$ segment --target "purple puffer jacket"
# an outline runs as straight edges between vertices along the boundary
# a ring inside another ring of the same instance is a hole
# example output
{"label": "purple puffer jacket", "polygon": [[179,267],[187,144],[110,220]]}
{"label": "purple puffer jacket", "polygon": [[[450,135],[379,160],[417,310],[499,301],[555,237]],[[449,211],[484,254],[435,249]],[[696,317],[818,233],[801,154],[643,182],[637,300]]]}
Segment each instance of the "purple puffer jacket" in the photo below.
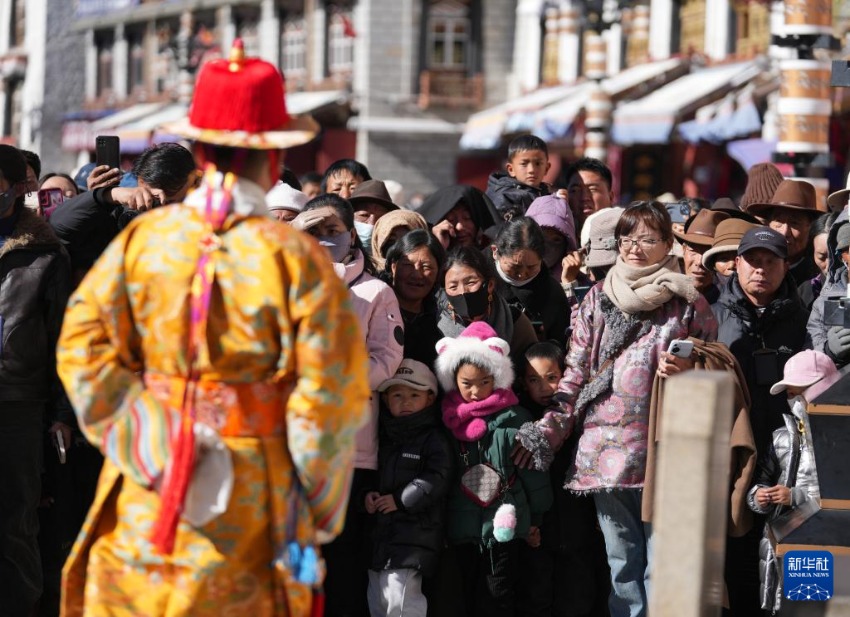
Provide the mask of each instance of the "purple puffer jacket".
{"label": "purple puffer jacket", "polygon": [[[643,486],[646,463],[649,409],[653,381],[660,357],[672,340],[693,337],[713,342],[717,335],[717,324],[708,304],[701,294],[693,305],[677,295],[650,314],[648,330],[614,359],[612,386],[590,403],[579,418],[573,407],[581,390],[601,368],[600,351],[620,348],[621,341],[614,340],[613,329],[607,328],[602,306],[603,297],[608,307],[614,307],[605,296],[600,282],[588,294],[579,309],[566,360],[567,367],[553,401],[558,409],[549,411],[539,425],[556,451],[577,427],[581,433],[575,456],[567,472],[565,488],[579,492],[589,492],[613,488],[638,488]],[[622,319],[622,313],[615,309],[616,317]]]}

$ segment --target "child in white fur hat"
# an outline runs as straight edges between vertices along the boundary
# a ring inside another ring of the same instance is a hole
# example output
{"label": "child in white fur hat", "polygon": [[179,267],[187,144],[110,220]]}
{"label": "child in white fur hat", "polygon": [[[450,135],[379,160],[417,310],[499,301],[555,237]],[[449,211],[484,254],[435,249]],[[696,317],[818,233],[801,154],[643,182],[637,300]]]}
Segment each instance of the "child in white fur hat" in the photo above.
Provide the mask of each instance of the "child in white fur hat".
{"label": "child in white fur hat", "polygon": [[460,478],[449,494],[447,535],[463,579],[465,615],[514,615],[516,610],[515,587],[518,581],[519,542],[539,543],[539,526],[552,501],[548,473],[515,467],[511,457],[518,429],[531,418],[530,413],[521,407],[511,388],[514,378],[508,346],[487,323],[479,321],[471,324],[456,338],[444,338],[437,345],[436,373],[446,393],[442,405],[443,421],[453,435]]}

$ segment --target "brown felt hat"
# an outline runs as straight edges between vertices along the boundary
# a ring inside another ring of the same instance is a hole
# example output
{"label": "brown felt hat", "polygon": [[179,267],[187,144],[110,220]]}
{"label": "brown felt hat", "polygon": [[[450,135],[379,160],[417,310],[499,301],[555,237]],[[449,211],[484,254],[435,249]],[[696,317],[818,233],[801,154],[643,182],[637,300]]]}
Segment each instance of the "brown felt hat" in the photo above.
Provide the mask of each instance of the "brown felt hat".
{"label": "brown felt hat", "polygon": [[812,218],[816,218],[824,213],[817,209],[817,198],[814,186],[810,183],[805,181],[786,179],[781,182],[772,197],[765,202],[755,202],[750,204],[747,210],[750,214],[766,216],[771,209],[778,208],[803,212]]}
{"label": "brown felt hat", "polygon": [[724,197],[716,200],[711,206],[711,210],[725,213],[731,218],[737,218],[756,224],[760,224],[760,222],[753,216],[744,212],[728,197]]}
{"label": "brown felt hat", "polygon": [[769,163],[759,163],[750,168],[748,175],[748,182],[740,202],[740,209],[744,211],[748,211],[751,204],[758,203],[765,203],[769,201],[784,178],[781,172],[773,165]]}
{"label": "brown felt hat", "polygon": [[369,203],[377,203],[391,210],[399,210],[398,206],[392,202],[388,191],[383,181],[377,180],[367,180],[357,185],[352,191],[349,201],[356,211],[358,204]]}
{"label": "brown felt hat", "polygon": [[675,237],[681,242],[701,246],[712,246],[715,231],[719,223],[729,218],[728,214],[723,212],[706,209],[702,209],[693,217],[686,224],[684,233],[673,232]]}
{"label": "brown felt hat", "polygon": [[703,254],[702,261],[704,267],[709,270],[713,270],[716,259],[719,254],[725,252],[734,252],[736,255],[741,240],[746,232],[752,229],[756,229],[763,226],[751,223],[741,219],[729,218],[720,222],[716,227],[713,242],[710,249]]}

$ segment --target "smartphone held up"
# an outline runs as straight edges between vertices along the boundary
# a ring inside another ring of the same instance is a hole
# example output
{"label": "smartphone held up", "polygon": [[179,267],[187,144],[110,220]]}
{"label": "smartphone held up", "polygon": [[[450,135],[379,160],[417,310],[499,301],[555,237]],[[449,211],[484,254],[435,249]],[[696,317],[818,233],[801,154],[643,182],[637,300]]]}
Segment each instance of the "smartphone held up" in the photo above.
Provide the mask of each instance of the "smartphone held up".
{"label": "smartphone held up", "polygon": [[65,198],[61,188],[38,189],[38,212],[40,216],[49,219],[50,216],[60,204],[64,202]]}
{"label": "smartphone held up", "polygon": [[118,136],[101,135],[96,137],[96,165],[99,166],[105,165],[112,169],[120,168],[120,141]]}

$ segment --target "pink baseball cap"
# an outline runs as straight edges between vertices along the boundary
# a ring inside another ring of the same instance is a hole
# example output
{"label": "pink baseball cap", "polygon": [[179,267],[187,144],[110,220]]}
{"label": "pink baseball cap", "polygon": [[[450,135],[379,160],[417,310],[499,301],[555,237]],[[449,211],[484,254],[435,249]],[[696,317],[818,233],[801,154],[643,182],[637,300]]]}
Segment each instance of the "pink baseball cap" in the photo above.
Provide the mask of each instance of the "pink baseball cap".
{"label": "pink baseball cap", "polygon": [[813,350],[804,350],[791,357],[784,366],[784,379],[771,386],[770,393],[774,395],[786,390],[788,386],[807,388],[804,394],[807,401],[811,401],[826,390],[839,379],[841,375],[832,360],[824,353]]}

